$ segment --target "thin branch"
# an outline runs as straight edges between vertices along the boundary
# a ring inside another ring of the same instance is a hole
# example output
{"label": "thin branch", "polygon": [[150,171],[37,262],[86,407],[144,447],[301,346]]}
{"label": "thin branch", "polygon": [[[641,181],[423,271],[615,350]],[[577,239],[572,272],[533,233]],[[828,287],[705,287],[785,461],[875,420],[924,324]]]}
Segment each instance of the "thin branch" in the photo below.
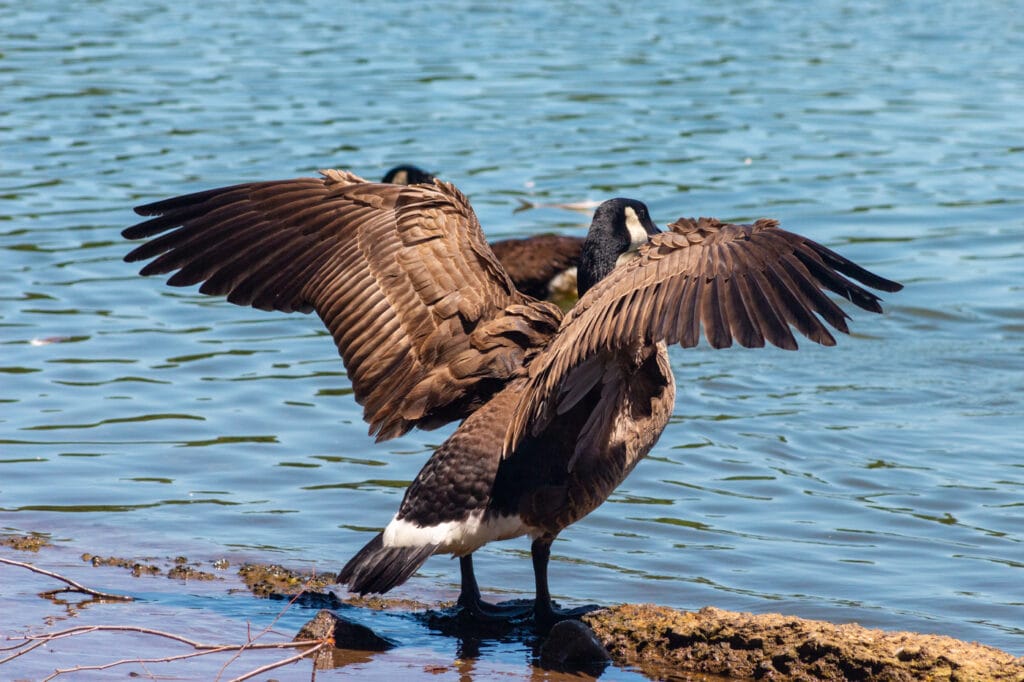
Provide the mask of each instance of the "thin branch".
{"label": "thin branch", "polygon": [[[261,637],[270,632],[277,623],[298,599],[305,593],[316,577],[315,572],[305,584],[286,604],[275,617],[260,633],[253,637],[251,633],[251,623],[248,624],[249,630],[249,637],[248,641],[254,643]],[[226,670],[233,662],[239,658],[245,649],[239,649],[236,654],[223,665],[215,678],[219,681]]]}
{"label": "thin branch", "polygon": [[197,649],[217,648],[221,645],[206,645],[176,634],[151,629],[139,626],[117,625],[83,625],[56,632],[23,636],[24,640],[39,640],[47,642],[63,638],[96,632],[134,632],[158,636],[174,640]]}
{"label": "thin branch", "polygon": [[132,632],[157,636],[173,640],[191,647],[197,650],[217,650],[262,649],[300,648],[317,644],[320,640],[308,640],[265,643],[248,642],[244,644],[209,644],[198,642],[176,634],[138,626],[122,625],[84,625],[57,632],[28,635],[13,639],[20,639],[37,642],[48,642],[67,637],[96,632]]}
{"label": "thin branch", "polygon": [[[299,661],[303,658],[311,656],[321,649],[333,643],[331,638],[320,640],[321,641],[308,651],[304,651],[274,663],[268,664],[232,679],[231,682],[242,682],[265,672]],[[311,639],[310,643],[316,641]]]}
{"label": "thin branch", "polygon": [[77,666],[73,668],[57,669],[50,675],[41,682],[47,682],[61,675],[74,672],[105,670],[116,666],[133,663],[140,664],[170,662],[208,655],[222,651],[230,650],[230,647],[225,647],[192,652],[159,658],[146,658],[124,659],[103,664],[99,664],[86,666]]}
{"label": "thin branch", "polygon": [[[43,641],[35,642],[19,651],[0,660],[0,665],[17,658],[43,645],[47,642]],[[29,641],[23,641],[22,643],[12,647],[5,648],[4,650],[10,650],[25,647],[29,644]]]}
{"label": "thin branch", "polygon": [[[159,658],[146,658],[122,659],[106,663],[55,670],[44,682],[69,673],[104,670],[122,665],[173,662],[207,655],[232,651],[237,653],[221,668],[218,679],[227,667],[246,650],[293,649],[304,649],[298,653],[266,665],[234,678],[231,682],[242,682],[268,671],[292,664],[312,655],[325,647],[333,644],[333,638],[329,637],[319,640],[313,640],[261,643],[255,641],[270,632],[277,622],[306,589],[304,587],[281,611],[270,624],[254,637],[249,633],[244,644],[223,645],[202,643],[177,634],[139,626],[119,625],[83,625],[60,631],[16,637],[8,637],[8,641],[20,641],[21,643],[0,650],[16,652],[0,660],[2,664],[26,654],[39,647],[59,639],[98,632],[132,632],[166,638],[191,647],[192,652]],[[69,587],[44,593],[48,595],[60,592],[78,592],[102,599],[125,601],[134,601],[133,597],[97,591],[56,573],[26,563],[0,557],[0,563],[18,567],[65,582]]]}
{"label": "thin branch", "polygon": [[79,592],[102,599],[121,601],[134,601],[134,598],[129,596],[107,593],[91,589],[73,580],[53,572],[39,568],[34,565],[2,557],[0,557],[0,563],[2,563],[26,569],[39,574],[47,576],[66,583],[69,587],[43,593],[49,595],[61,592]]}
{"label": "thin branch", "polygon": [[26,636],[21,639],[34,643],[29,647],[5,659],[1,663],[21,655],[39,646],[58,639],[96,632],[133,632],[166,638],[193,647],[193,652],[159,658],[144,658],[123,659],[102,664],[61,669],[57,669],[43,681],[46,682],[64,674],[86,671],[103,670],[126,664],[164,663],[231,651],[239,652],[250,650],[293,649],[304,649],[304,651],[271,664],[236,679],[243,680],[269,670],[295,662],[332,643],[332,639],[262,643],[249,641],[243,644],[207,644],[195,641],[179,635],[143,627],[133,626],[90,625],[72,628],[57,632]]}

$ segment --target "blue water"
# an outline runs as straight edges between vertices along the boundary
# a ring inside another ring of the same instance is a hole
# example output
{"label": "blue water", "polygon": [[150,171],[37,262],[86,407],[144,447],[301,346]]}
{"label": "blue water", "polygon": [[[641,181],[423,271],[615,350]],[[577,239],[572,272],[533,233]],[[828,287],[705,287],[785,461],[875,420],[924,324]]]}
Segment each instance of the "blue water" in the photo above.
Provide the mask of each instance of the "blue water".
{"label": "blue water", "polygon": [[[341,166],[373,179],[397,162],[416,162],[454,182],[470,196],[489,237],[553,230],[583,235],[590,215],[551,206],[628,195],[646,201],[660,224],[688,214],[736,220],[770,216],[907,286],[886,299],[884,317],[851,309],[853,334],[833,348],[671,351],[679,386],[675,417],[651,455],[603,506],[556,542],[550,579],[556,597],[567,603],[653,602],[684,608],[708,605],[946,634],[1024,653],[1024,219],[1024,16],[1016,4],[738,2],[716,8],[655,1],[626,9],[617,3],[520,2],[488,9],[466,1],[416,4],[294,2],[270,7],[112,0],[75,6],[46,1],[7,6],[0,34],[0,531],[36,530],[84,547],[115,541],[120,553],[185,552],[196,541],[282,562],[335,570],[393,515],[405,485],[449,431],[420,432],[377,446],[368,437],[333,344],[315,317],[263,313],[138,277],[118,232],[135,220],[131,207],[157,198],[245,180],[283,178]],[[533,582],[524,539],[489,547],[478,554],[478,575],[487,593],[530,596]],[[457,565],[439,556],[398,594],[448,599],[457,591]]]}

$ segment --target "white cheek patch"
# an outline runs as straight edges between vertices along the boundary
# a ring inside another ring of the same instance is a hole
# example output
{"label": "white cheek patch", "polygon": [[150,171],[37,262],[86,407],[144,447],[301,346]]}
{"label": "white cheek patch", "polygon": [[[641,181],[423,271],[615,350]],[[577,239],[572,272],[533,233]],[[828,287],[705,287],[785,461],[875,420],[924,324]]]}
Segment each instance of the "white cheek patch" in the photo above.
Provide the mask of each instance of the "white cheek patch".
{"label": "white cheek patch", "polygon": [[635,211],[632,207],[626,207],[624,212],[626,217],[625,223],[630,236],[630,251],[636,251],[642,245],[648,242],[648,234],[641,222]]}
{"label": "white cheek patch", "polygon": [[625,224],[630,237],[630,244],[626,251],[619,255],[616,261],[616,267],[628,262],[639,256],[637,252],[640,247],[648,242],[649,236],[646,230],[643,226],[635,210],[631,207],[624,208]]}

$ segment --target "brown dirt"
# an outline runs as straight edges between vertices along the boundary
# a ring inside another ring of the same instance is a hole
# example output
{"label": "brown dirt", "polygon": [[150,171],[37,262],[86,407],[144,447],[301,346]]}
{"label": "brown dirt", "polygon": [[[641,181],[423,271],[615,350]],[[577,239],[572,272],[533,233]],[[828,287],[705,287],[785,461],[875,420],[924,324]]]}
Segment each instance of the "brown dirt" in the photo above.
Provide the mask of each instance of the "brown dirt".
{"label": "brown dirt", "polygon": [[759,615],[730,612],[708,607],[696,612],[683,612],[652,605],[625,605],[590,613],[583,620],[592,627],[617,664],[635,666],[654,679],[670,679],[692,674],[708,673],[743,680],[906,682],[925,680],[932,682],[1024,682],[1024,657],[1018,658],[996,649],[943,636],[873,630],[854,624],[837,625],[776,614]]}

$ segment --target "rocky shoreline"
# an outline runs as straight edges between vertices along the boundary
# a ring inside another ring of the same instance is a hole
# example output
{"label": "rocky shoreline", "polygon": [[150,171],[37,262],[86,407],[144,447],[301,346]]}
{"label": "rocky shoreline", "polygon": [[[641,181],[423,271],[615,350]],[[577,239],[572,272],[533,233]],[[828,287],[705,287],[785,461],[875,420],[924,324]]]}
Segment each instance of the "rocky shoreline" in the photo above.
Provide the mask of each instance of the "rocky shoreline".
{"label": "rocky shoreline", "polygon": [[[651,679],[670,679],[688,674],[702,674],[733,680],[753,680],[909,682],[919,680],[934,682],[1024,682],[1024,659],[992,647],[944,636],[863,628],[855,624],[837,624],[777,614],[738,613],[706,606],[698,611],[683,611],[650,604],[626,604],[592,611],[581,619],[600,647],[590,646],[579,629],[556,630],[539,645],[540,662],[558,668],[591,672],[605,661],[640,670]],[[288,594],[311,579],[322,587],[330,587],[330,577],[305,578],[279,566],[247,565],[240,570],[255,595]],[[330,626],[342,628],[334,633],[339,649],[358,643],[377,651],[387,648],[386,640],[322,611],[308,626],[307,637],[322,636]],[[339,602],[377,610],[392,609],[433,614],[435,622],[451,604],[427,604],[406,600],[350,598]]]}
{"label": "rocky shoreline", "polygon": [[[869,629],[855,624],[835,624],[776,614],[737,613],[708,607],[695,611],[682,611],[654,605],[626,604],[592,611],[577,621],[560,624],[548,636],[537,636],[529,622],[508,624],[484,636],[519,637],[533,647],[537,667],[599,676],[609,663],[643,673],[649,679],[757,680],[906,682],[917,680],[940,682],[1024,682],[1024,659],[994,648],[943,636]],[[334,591],[334,575],[292,570],[275,564],[250,563],[229,567],[226,561],[196,562],[183,557],[138,560],[85,553],[79,557],[86,566],[123,569],[136,578],[162,576],[182,581],[240,580],[254,597],[289,601],[318,612],[296,635],[296,639],[329,640],[330,647],[319,646],[314,664],[323,670],[359,660],[358,652],[385,651],[401,644],[359,623],[359,614],[377,610],[414,620],[443,635],[462,636],[466,630],[480,636],[479,623],[465,624],[452,603],[427,603],[406,599],[339,597]],[[33,555],[50,544],[44,534],[0,536],[0,546]]]}
{"label": "rocky shoreline", "polygon": [[881,682],[909,682],[915,680],[962,682],[999,681],[1024,681],[1024,659],[994,648],[936,635],[868,629],[855,624],[836,624],[775,614],[738,613],[707,607],[694,612],[683,612],[659,606],[626,604],[593,613],[583,617],[618,664],[637,667],[653,679],[666,679],[679,672],[708,673],[735,679],[812,681],[866,680]]}

